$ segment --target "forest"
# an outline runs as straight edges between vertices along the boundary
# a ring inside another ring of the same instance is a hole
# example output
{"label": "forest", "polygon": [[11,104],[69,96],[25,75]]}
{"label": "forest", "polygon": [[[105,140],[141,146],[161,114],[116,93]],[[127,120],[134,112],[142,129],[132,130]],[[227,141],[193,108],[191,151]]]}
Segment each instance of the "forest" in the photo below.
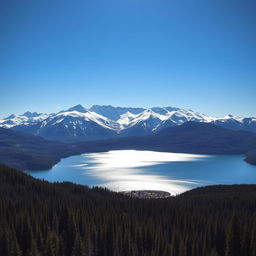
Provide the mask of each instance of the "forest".
{"label": "forest", "polygon": [[7,256],[188,256],[242,256],[256,256],[256,185],[209,186],[195,189],[174,197],[159,199],[142,199],[134,198],[100,188],[91,188],[70,183],[50,183],[42,180],[38,180],[20,171],[0,165],[0,256]]}

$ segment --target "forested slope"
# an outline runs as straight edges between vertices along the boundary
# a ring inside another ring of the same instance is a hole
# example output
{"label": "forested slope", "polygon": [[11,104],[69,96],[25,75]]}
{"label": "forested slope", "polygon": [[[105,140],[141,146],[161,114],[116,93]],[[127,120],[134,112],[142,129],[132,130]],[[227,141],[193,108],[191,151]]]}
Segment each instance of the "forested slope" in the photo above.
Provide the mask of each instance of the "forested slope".
{"label": "forested slope", "polygon": [[256,185],[214,186],[196,189],[185,193],[179,196],[166,199],[141,199],[131,198],[99,188],[90,189],[86,187],[67,183],[56,183],[52,184],[45,181],[40,181],[8,167],[0,166],[0,255],[8,256],[15,255],[51,256],[55,255],[66,256],[81,256],[85,255],[108,256],[171,256],[199,255],[210,256],[223,255],[227,256],[256,255]]}
{"label": "forested slope", "polygon": [[74,148],[70,145],[64,143],[52,141],[47,141],[41,137],[14,131],[8,129],[0,128],[0,164],[4,164],[12,167],[24,170],[29,170],[49,169],[61,159],[61,158],[69,156],[77,153]]}

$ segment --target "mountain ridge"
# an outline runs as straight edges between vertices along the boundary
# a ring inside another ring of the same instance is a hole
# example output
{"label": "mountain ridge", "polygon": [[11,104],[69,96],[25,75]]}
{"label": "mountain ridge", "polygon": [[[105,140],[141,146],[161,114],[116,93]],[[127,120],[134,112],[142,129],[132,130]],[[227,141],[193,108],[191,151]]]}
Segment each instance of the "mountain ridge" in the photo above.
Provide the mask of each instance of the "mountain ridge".
{"label": "mountain ridge", "polygon": [[166,128],[183,124],[190,121],[206,123],[211,123],[226,128],[236,130],[244,130],[256,132],[256,118],[252,117],[237,117],[230,115],[221,118],[208,116],[204,114],[198,113],[191,110],[187,110],[174,107],[154,107],[147,109],[142,108],[114,107],[110,105],[105,106],[95,105],[88,109],[84,108],[81,104],[75,106],[57,113],[45,114],[28,111],[21,115],[12,115],[4,119],[0,120],[0,127],[42,136],[47,139],[63,141],[74,141],[93,140],[120,137],[133,136],[140,136],[154,134]]}

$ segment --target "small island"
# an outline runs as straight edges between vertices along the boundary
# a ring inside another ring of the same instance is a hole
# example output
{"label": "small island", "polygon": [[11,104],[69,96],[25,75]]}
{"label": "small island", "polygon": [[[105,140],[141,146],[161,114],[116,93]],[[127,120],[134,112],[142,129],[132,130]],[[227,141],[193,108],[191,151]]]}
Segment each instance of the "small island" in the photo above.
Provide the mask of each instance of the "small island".
{"label": "small island", "polygon": [[167,198],[171,196],[171,193],[165,191],[153,190],[135,190],[133,191],[126,191],[120,192],[123,194],[127,196],[129,196],[135,198],[156,198],[154,199],[163,198]]}

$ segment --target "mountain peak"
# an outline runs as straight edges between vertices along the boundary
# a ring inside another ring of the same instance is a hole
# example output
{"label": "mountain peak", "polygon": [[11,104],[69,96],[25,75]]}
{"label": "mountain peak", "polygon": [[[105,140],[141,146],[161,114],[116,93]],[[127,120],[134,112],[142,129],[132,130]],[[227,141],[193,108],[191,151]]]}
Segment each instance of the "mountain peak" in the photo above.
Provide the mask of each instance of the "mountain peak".
{"label": "mountain peak", "polygon": [[30,118],[35,117],[39,115],[39,114],[40,113],[27,111],[22,115],[27,117]]}
{"label": "mountain peak", "polygon": [[11,114],[11,115],[5,118],[6,119],[12,119],[18,116],[15,114]]}
{"label": "mountain peak", "polygon": [[180,108],[169,106],[163,108],[171,112],[174,111],[182,110]]}
{"label": "mountain peak", "polygon": [[87,112],[87,111],[81,104],[77,104],[79,105],[76,105],[68,109],[67,111],[77,111],[83,113]]}

